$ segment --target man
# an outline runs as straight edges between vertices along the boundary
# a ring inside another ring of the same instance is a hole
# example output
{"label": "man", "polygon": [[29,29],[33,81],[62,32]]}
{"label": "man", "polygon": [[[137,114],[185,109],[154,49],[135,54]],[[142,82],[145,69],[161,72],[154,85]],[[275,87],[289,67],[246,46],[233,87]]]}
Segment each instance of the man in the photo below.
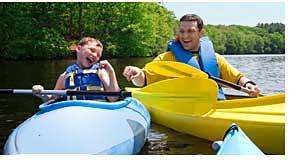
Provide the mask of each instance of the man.
{"label": "man", "polygon": [[[250,80],[235,68],[231,65],[228,62],[224,57],[216,53],[215,52],[211,41],[204,34],[203,27],[203,23],[202,19],[198,16],[194,14],[188,14],[183,16],[180,20],[180,25],[179,34],[176,38],[176,40],[173,40],[168,43],[168,51],[159,55],[152,61],[176,61],[188,64],[199,69],[208,73],[213,76],[220,78],[245,87],[249,90],[249,96],[253,97],[257,97],[260,91],[256,84]],[[147,70],[143,69],[133,66],[126,66],[123,72],[123,74],[128,81],[132,81],[135,85],[140,87],[168,78],[150,72]],[[221,100],[225,99],[225,97],[221,87],[219,85],[219,90],[218,99]]]}

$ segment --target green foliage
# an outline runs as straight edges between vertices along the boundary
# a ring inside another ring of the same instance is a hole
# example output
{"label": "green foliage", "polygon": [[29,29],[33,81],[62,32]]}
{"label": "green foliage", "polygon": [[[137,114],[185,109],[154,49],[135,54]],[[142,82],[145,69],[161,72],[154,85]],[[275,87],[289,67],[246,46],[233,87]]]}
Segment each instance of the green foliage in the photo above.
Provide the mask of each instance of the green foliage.
{"label": "green foliage", "polygon": [[262,28],[265,29],[270,33],[279,32],[277,33],[284,34],[285,32],[285,25],[281,23],[269,23],[271,24],[267,23],[258,23],[256,27]]}
{"label": "green foliage", "polygon": [[0,48],[1,53],[0,56],[4,58],[19,59],[30,59],[58,58],[67,56],[68,50],[65,43],[76,40],[77,41],[85,36],[90,36],[99,39],[104,45],[104,57],[150,56],[157,53],[165,50],[166,43],[174,34],[175,15],[164,7],[157,3],[0,3],[1,12],[0,19],[1,31],[2,35],[1,39],[4,43]]}
{"label": "green foliage", "polygon": [[63,57],[67,55],[68,45],[62,36],[54,30],[52,29],[42,29],[34,32],[32,32],[31,39],[28,40],[22,39],[13,40],[8,43],[5,50],[4,55],[7,59],[57,59]]}
{"label": "green foliage", "polygon": [[37,59],[44,59],[48,58],[53,59],[57,59],[63,57],[67,55],[68,45],[64,39],[58,32],[53,29],[42,29],[35,32],[34,33],[32,43],[31,45],[33,46],[32,49],[31,54],[32,52],[32,58]]}
{"label": "green foliage", "polygon": [[6,48],[3,49],[4,51],[1,56],[5,57],[7,59],[15,59],[13,60],[22,59],[29,59],[31,57],[30,53],[30,48],[32,48],[33,47],[29,45],[32,44],[31,41],[25,40],[11,40],[13,41],[9,41],[5,46]]}
{"label": "green foliage", "polygon": [[[94,37],[100,40],[104,45],[103,58],[114,57],[152,56],[165,51],[167,41],[173,38],[178,31],[179,22],[176,18],[174,13],[169,11],[158,3],[154,2],[148,3],[134,3],[122,2],[114,3],[110,2],[100,3],[77,3],[73,2],[61,3],[46,2],[32,3],[8,3],[0,2],[0,39],[2,43],[0,47],[0,58],[13,59],[50,59],[63,58],[69,56],[68,46],[72,42],[77,41],[86,36]],[[265,24],[261,23],[256,27],[212,25],[205,26],[206,34],[213,40],[216,51],[222,54],[235,54],[284,53],[284,24]]]}
{"label": "green foliage", "polygon": [[284,34],[277,32],[270,33],[267,29],[256,27],[252,27],[233,25],[229,26],[219,25],[215,26],[211,25],[207,25],[205,28],[206,33],[214,43],[215,51],[221,54],[282,54],[285,52],[284,45],[285,47],[284,38]]}

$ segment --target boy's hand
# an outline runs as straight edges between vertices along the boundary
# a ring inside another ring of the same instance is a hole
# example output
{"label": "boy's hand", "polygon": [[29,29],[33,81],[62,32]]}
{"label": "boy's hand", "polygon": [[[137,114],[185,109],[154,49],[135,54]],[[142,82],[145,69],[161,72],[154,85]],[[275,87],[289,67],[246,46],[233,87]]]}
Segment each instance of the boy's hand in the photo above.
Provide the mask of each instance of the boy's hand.
{"label": "boy's hand", "polygon": [[42,85],[34,85],[33,87],[32,85],[32,90],[33,94],[39,97],[42,95],[40,94],[42,90],[43,92],[44,88]]}
{"label": "boy's hand", "polygon": [[107,60],[102,60],[104,61],[100,61],[99,64],[99,69],[100,71],[104,69],[105,70],[109,73],[114,73],[114,70],[112,66]]}
{"label": "boy's hand", "polygon": [[109,86],[111,78],[112,79],[114,79],[115,74],[114,70],[112,66],[107,60],[102,60],[104,61],[100,61],[99,64],[99,73],[98,73],[100,80],[101,80],[106,84],[104,85]]}
{"label": "boy's hand", "polygon": [[35,85],[33,86],[32,87],[32,91],[33,95],[34,95],[42,99],[44,101],[42,102],[46,102],[52,97],[50,96],[41,94],[41,91],[45,90],[43,89],[45,88],[41,85]]}
{"label": "boy's hand", "polygon": [[[105,91],[119,92],[120,90],[120,89],[118,85],[116,77],[115,72],[112,66],[107,60],[104,60],[99,62],[99,70],[98,75],[100,79],[103,83]],[[107,97],[109,101],[116,101],[120,98],[118,97],[111,97],[109,96]]]}

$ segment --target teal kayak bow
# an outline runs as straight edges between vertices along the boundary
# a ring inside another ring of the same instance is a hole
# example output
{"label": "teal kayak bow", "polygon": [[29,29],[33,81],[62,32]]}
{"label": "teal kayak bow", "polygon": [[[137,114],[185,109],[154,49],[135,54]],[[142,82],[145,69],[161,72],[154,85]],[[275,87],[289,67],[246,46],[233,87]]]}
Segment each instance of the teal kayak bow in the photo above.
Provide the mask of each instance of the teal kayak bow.
{"label": "teal kayak bow", "polygon": [[218,141],[214,142],[212,146],[214,150],[217,150],[217,155],[264,155],[264,154],[250,139],[242,130],[238,125],[234,124],[232,124],[226,132],[224,136],[223,141]]}

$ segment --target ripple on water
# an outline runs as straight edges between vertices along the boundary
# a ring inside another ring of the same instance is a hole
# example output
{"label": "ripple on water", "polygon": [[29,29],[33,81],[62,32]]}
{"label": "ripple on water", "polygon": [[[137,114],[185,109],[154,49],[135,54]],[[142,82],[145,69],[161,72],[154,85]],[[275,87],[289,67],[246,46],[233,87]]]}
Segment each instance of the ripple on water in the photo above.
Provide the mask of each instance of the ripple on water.
{"label": "ripple on water", "polygon": [[154,123],[153,124],[152,122],[150,131],[148,136],[148,140],[146,144],[143,148],[140,154],[163,155],[163,154],[180,155],[184,154],[188,155],[189,154],[193,155],[198,154],[203,154],[208,155],[215,154],[211,148],[211,142],[207,140],[202,139],[185,134],[177,132],[173,130]]}

